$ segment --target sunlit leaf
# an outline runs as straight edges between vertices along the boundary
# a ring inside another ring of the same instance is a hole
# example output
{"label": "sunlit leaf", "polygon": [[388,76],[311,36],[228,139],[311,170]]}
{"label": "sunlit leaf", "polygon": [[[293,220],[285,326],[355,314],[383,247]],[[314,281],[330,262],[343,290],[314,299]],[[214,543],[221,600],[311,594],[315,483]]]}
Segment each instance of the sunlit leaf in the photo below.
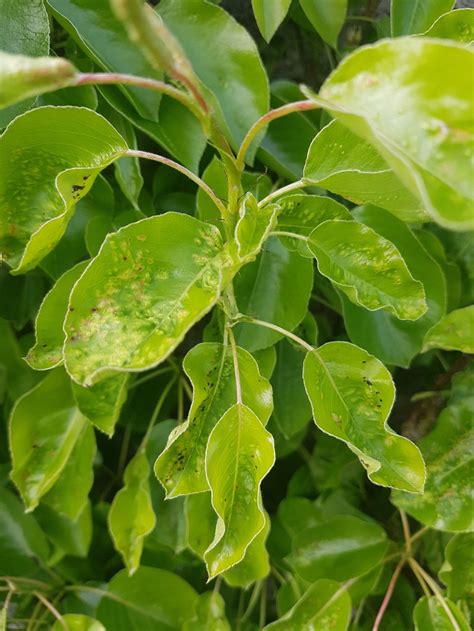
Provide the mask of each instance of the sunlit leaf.
{"label": "sunlit leaf", "polygon": [[62,369],[56,369],[36,386],[17,401],[12,411],[10,422],[10,444],[13,466],[11,477],[19,490],[26,507],[30,511],[36,507],[40,499],[53,485],[58,479],[87,423],[87,419],[77,409],[72,393],[69,379]]}
{"label": "sunlit leaf", "polygon": [[62,617],[62,621],[57,620],[52,627],[51,631],[64,631],[64,625],[65,623],[67,631],[106,631],[105,627],[98,621],[88,616],[81,614],[66,614]]}
{"label": "sunlit leaf", "polygon": [[422,316],[427,310],[423,285],[412,277],[401,254],[392,243],[379,235],[369,227],[353,221],[328,220],[317,227],[308,237],[308,246],[316,258],[319,271],[348,296],[351,301],[371,311],[385,309],[400,319],[415,320]]}
{"label": "sunlit leaf", "polygon": [[422,207],[421,202],[407,190],[374,147],[368,142],[362,139],[337,120],[333,120],[318,133],[309,148],[304,170],[304,179],[341,196],[357,204],[371,203],[389,210],[403,220],[414,222],[426,220],[428,216]]}
{"label": "sunlit leaf", "polygon": [[351,613],[351,600],[346,587],[334,581],[322,579],[311,585],[298,602],[281,619],[266,626],[264,630],[309,629],[316,631],[346,631],[348,626]]}
{"label": "sunlit leaf", "polygon": [[96,258],[92,260],[71,294],[69,311],[66,321],[65,363],[68,371],[79,384],[90,385],[118,370],[133,371],[148,369],[161,362],[182,340],[187,330],[213,306],[222,287],[227,257],[218,232],[215,228],[183,214],[167,213],[131,224],[108,236]]}
{"label": "sunlit leaf", "polygon": [[261,481],[273,465],[275,457],[274,453],[273,438],[253,411],[242,403],[237,403],[222,416],[210,435],[206,452],[206,472],[212,496],[212,504],[219,518],[217,523],[215,537],[205,554],[205,558],[210,578],[228,569],[242,560],[248,547],[265,526],[265,516],[263,511],[260,490]]}
{"label": "sunlit leaf", "polygon": [[129,575],[134,574],[139,566],[145,537],[153,530],[156,520],[151,503],[149,480],[150,468],[144,452],[139,450],[126,467],[124,475],[124,486],[115,496],[108,514],[108,525],[116,548],[120,553],[128,569]]}
{"label": "sunlit leaf", "polygon": [[252,260],[260,251],[263,243],[274,226],[278,206],[269,204],[259,209],[257,201],[253,195],[247,194],[242,203],[240,208],[239,219],[235,228],[235,238],[237,245],[237,252],[241,260]]}
{"label": "sunlit leaf", "polygon": [[[187,421],[175,429],[170,436],[167,447],[158,458],[155,464],[155,473],[167,491],[167,497],[175,497],[182,494],[197,493],[208,490],[209,486],[204,465],[206,448],[210,434],[225,412],[236,403],[236,389],[232,353],[230,347],[215,343],[204,343],[194,347],[187,355],[182,365],[193,385],[194,391],[193,401]],[[261,376],[256,362],[250,354],[242,348],[238,348],[237,352],[240,374],[243,403],[254,412],[263,424],[267,422],[272,410],[272,391],[268,380]]]}
{"label": "sunlit leaf", "polygon": [[114,431],[115,425],[119,417],[127,396],[127,388],[129,380],[129,374],[118,374],[100,381],[92,386],[86,387],[80,385],[72,381],[72,389],[78,408],[84,416],[100,430],[111,436]]}
{"label": "sunlit leaf", "polygon": [[472,8],[461,9],[450,11],[440,16],[429,29],[425,34],[430,37],[449,39],[464,43],[468,45],[471,44],[474,38],[474,12]]}
{"label": "sunlit leaf", "polygon": [[325,432],[345,442],[357,455],[366,469],[370,480],[374,483],[419,493],[423,490],[425,475],[424,463],[418,448],[406,438],[398,435],[388,427],[387,422],[395,397],[395,389],[390,373],[377,359],[358,347],[345,342],[330,342],[307,354],[304,364],[303,373],[306,390],[311,403],[316,424]]}
{"label": "sunlit leaf", "polygon": [[398,36],[422,33],[428,29],[441,15],[451,10],[455,0],[424,0],[423,2],[406,0],[391,0],[391,12],[390,10],[392,36],[396,37]]}
{"label": "sunlit leaf", "polygon": [[469,631],[470,627],[464,617],[462,613],[455,603],[446,598],[443,599],[445,606],[444,608],[439,599],[434,596],[428,597],[424,596],[418,601],[413,612],[413,618],[415,625],[415,631]]}
{"label": "sunlit leaf", "polygon": [[201,631],[207,628],[213,631],[230,631],[231,627],[225,615],[225,602],[222,596],[217,592],[211,592],[207,591],[200,595],[196,604],[196,612],[194,617],[184,623],[182,627],[182,631]]}
{"label": "sunlit leaf", "polygon": [[269,42],[285,17],[291,4],[291,0],[252,0],[252,6],[255,18],[260,31],[265,40]]}
{"label": "sunlit leaf", "polygon": [[51,251],[61,238],[74,211],[74,204],[88,192],[99,172],[123,153],[127,148],[124,140],[106,120],[93,111],[74,107],[43,107],[31,111],[14,120],[0,138],[0,166],[2,173],[0,184],[0,251],[15,273],[22,273],[32,268]]}
{"label": "sunlit leaf", "polygon": [[423,349],[425,351],[431,348],[441,348],[447,350],[458,350],[467,353],[474,353],[474,306],[469,306],[451,312],[445,316],[429,330],[425,338]]}
{"label": "sunlit leaf", "polygon": [[427,467],[427,477],[424,495],[415,495],[398,492],[392,493],[392,500],[396,506],[404,510],[424,524],[436,529],[451,532],[472,530],[474,523],[474,515],[472,510],[471,489],[474,482],[472,465],[474,442],[474,430],[472,424],[474,409],[474,373],[471,368],[453,377],[451,394],[448,405],[441,413],[433,430],[419,442]]}

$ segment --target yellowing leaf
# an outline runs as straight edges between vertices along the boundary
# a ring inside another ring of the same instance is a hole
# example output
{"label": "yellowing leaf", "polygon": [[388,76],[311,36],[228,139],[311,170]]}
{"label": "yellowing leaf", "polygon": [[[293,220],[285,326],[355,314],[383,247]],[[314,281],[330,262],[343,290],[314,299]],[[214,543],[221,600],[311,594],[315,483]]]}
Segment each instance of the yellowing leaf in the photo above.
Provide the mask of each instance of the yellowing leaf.
{"label": "yellowing leaf", "polygon": [[[209,436],[221,417],[236,401],[236,392],[232,353],[230,347],[215,343],[204,343],[194,347],[187,355],[182,365],[194,388],[194,394],[188,420],[174,430],[170,436],[166,447],[155,462],[155,473],[165,488],[168,498],[191,493],[199,493],[209,489],[204,466],[206,448]],[[241,347],[237,351],[239,365],[243,403],[256,414],[263,424],[267,422],[272,410],[272,391],[268,380],[261,376],[257,363],[250,354]]]}
{"label": "yellowing leaf", "polygon": [[211,490],[212,503],[218,517],[214,540],[204,554],[210,579],[235,565],[243,559],[248,547],[265,526],[265,515],[263,511],[260,489],[261,481],[273,465],[275,458],[273,439],[254,412],[243,404],[237,403],[222,416],[209,437],[206,454],[206,472]]}
{"label": "yellowing leaf", "polygon": [[90,385],[118,371],[136,371],[148,369],[162,362],[181,341],[188,329],[204,315],[215,303],[223,285],[229,260],[217,229],[186,215],[172,212],[138,221],[108,235],[98,254],[89,265],[72,291],[69,310],[66,320],[65,365],[72,378],[80,384]]}
{"label": "yellowing leaf", "polygon": [[32,110],[15,119],[8,127],[0,138],[0,168],[2,175],[0,182],[0,254],[13,269],[12,273],[16,274],[25,272],[32,268],[54,248],[64,233],[74,211],[74,204],[89,191],[98,173],[128,150],[125,141],[103,117],[93,111],[84,108],[47,106]]}
{"label": "yellowing leaf", "polygon": [[155,515],[151,503],[149,484],[150,468],[145,453],[140,450],[128,464],[124,474],[124,486],[115,496],[108,514],[108,525],[116,548],[120,553],[128,569],[129,575],[134,574],[139,566],[145,537],[154,529],[156,521]]}
{"label": "yellowing leaf", "polygon": [[436,324],[430,329],[425,337],[423,351],[433,348],[441,348],[447,350],[458,350],[467,353],[474,353],[474,304],[451,312],[445,316]]}
{"label": "yellowing leaf", "polygon": [[425,470],[423,459],[417,447],[407,439],[396,434],[386,425],[395,397],[395,388],[390,374],[383,364],[364,350],[345,342],[330,342],[307,354],[303,369],[304,382],[317,426],[325,432],[347,443],[367,470],[369,479],[376,484],[402,489],[415,493],[423,491]]}

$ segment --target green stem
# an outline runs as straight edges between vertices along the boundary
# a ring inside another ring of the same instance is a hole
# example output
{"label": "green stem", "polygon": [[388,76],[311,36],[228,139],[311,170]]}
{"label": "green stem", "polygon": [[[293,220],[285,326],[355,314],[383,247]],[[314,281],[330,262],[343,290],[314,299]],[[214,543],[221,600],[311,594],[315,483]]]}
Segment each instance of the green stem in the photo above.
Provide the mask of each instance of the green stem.
{"label": "green stem", "polygon": [[174,376],[163,390],[157,402],[151,417],[148,427],[140,445],[139,450],[145,450],[152,431],[162,407],[172,387],[176,382],[178,378],[177,376]]}
{"label": "green stem", "polygon": [[298,336],[291,332],[277,325],[254,318],[250,316],[240,315],[235,319],[235,323],[244,322],[267,328],[275,331],[291,339],[303,347],[306,351],[311,352],[315,350],[314,347],[309,344],[304,340]]}
{"label": "green stem", "polygon": [[133,382],[128,388],[129,391],[141,385],[158,376],[175,370],[174,367],[169,366],[165,366],[156,370]]}
{"label": "green stem", "polygon": [[265,579],[263,582],[263,586],[261,591],[260,600],[259,623],[259,629],[263,629],[265,625],[266,617],[266,611],[267,589],[267,584]]}
{"label": "green stem", "polygon": [[259,208],[264,206],[273,200],[293,190],[299,189],[304,187],[308,185],[304,178],[276,190],[268,195],[262,200],[259,203]]}
{"label": "green stem", "polygon": [[248,605],[241,619],[242,623],[246,622],[250,617],[258,601],[263,584],[263,581],[257,581],[251,594]]}
{"label": "green stem", "polygon": [[273,231],[271,232],[270,232],[269,236],[273,236],[286,237],[297,239],[306,242],[309,240],[306,236],[286,231]]}
{"label": "green stem", "polygon": [[160,155],[144,151],[128,149],[124,154],[126,156],[146,159],[158,162],[178,171],[187,177],[201,188],[211,199],[218,208],[221,213],[222,217],[226,217],[227,213],[227,209],[211,188],[200,178],[187,168],[170,159]]}
{"label": "green stem", "polygon": [[321,107],[316,103],[309,100],[304,100],[286,104],[278,108],[269,111],[255,122],[249,130],[243,140],[237,155],[237,160],[236,165],[239,170],[243,171],[245,167],[245,157],[252,143],[259,132],[274,120],[292,113],[313,110]]}
{"label": "green stem", "polygon": [[237,403],[242,405],[242,393],[240,373],[238,358],[237,347],[234,334],[232,330],[229,325],[227,328],[229,336],[232,353],[234,369],[235,377],[236,395]]}

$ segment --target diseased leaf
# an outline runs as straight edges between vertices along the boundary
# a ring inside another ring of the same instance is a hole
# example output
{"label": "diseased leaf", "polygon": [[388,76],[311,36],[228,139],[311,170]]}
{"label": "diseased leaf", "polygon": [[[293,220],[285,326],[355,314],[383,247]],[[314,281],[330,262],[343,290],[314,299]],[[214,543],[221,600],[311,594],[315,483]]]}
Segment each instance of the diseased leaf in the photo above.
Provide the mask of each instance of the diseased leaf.
{"label": "diseased leaf", "polygon": [[400,319],[415,320],[422,316],[427,310],[423,285],[412,277],[401,254],[392,243],[379,235],[369,227],[353,221],[328,220],[317,227],[308,237],[308,247],[316,258],[319,271],[348,296],[351,301],[371,311],[385,309]]}
{"label": "diseased leaf", "polygon": [[[159,6],[159,12],[166,25],[179,41],[199,78],[215,97],[215,103],[223,123],[227,127],[229,139],[234,148],[238,148],[245,134],[253,123],[268,110],[269,100],[268,80],[256,46],[245,29],[220,7],[197,0],[163,0]],[[254,143],[253,148],[247,156],[251,160],[256,148]]]}
{"label": "diseased leaf", "polygon": [[37,315],[35,323],[35,329],[36,343],[30,350],[25,358],[28,364],[36,370],[47,370],[63,363],[63,348],[65,337],[63,329],[63,323],[66,316],[70,294],[73,287],[88,264],[88,261],[82,261],[61,276],[44,298]]}
{"label": "diseased leaf", "polygon": [[445,316],[429,330],[424,340],[423,351],[433,348],[441,348],[447,350],[458,350],[467,353],[474,353],[474,305],[453,311]]}
{"label": "diseased leaf", "polygon": [[273,228],[275,223],[278,206],[270,203],[262,208],[258,207],[257,201],[251,193],[247,193],[240,207],[239,218],[235,228],[235,237],[238,255],[242,261],[248,261],[253,260],[260,251],[264,242]]}
{"label": "diseased leaf", "polygon": [[[65,614],[62,618],[62,620],[66,626],[67,631],[106,631],[105,627],[98,621],[88,616],[81,614]],[[64,631],[64,626],[61,621],[57,620],[52,627],[51,631]]]}
{"label": "diseased leaf", "polygon": [[108,514],[108,525],[116,548],[120,553],[128,570],[129,575],[134,574],[139,566],[145,537],[155,528],[156,518],[151,503],[149,480],[150,468],[145,453],[140,449],[126,467],[124,475],[124,486],[115,496]]}
{"label": "diseased leaf", "polygon": [[88,501],[88,495],[93,483],[94,477],[93,465],[96,454],[96,441],[92,426],[85,424],[81,433],[77,439],[66,463],[58,479],[47,493],[42,497],[42,503],[48,506],[56,512],[67,517],[73,521],[77,520]]}
{"label": "diseased leaf", "polygon": [[[243,267],[234,280],[235,295],[238,307],[242,313],[280,326],[292,331],[302,321],[306,313],[313,282],[313,262],[285,248],[277,237],[269,237],[262,251],[255,261]],[[235,326],[237,343],[251,352],[273,345],[281,337],[279,333],[245,323]]]}
{"label": "diseased leaf", "polygon": [[391,0],[391,31],[393,37],[421,33],[425,31],[443,14],[451,10],[454,4],[454,0]]}
{"label": "diseased leaf", "polygon": [[211,592],[207,591],[200,595],[196,604],[196,612],[194,617],[184,623],[182,627],[182,631],[201,631],[207,628],[213,631],[230,631],[231,627],[225,615],[225,602],[221,595],[217,592]]}
{"label": "diseased leaf", "polygon": [[[9,0],[0,0],[0,14],[2,18],[2,26],[0,34],[0,50],[12,54],[38,57],[48,55],[50,42],[49,33],[49,20],[42,0],[17,0],[13,2]],[[4,128],[10,121],[30,108],[35,100],[30,98],[21,103],[10,106],[0,112],[0,128]]]}
{"label": "diseased leaf", "polygon": [[26,99],[73,84],[76,72],[74,67],[67,60],[60,58],[38,57],[29,57],[22,55],[13,55],[0,51],[0,107],[2,108]]}
{"label": "diseased leaf", "polygon": [[371,206],[365,206],[353,211],[354,218],[373,228],[378,234],[392,242],[400,252],[412,276],[423,283],[428,310],[422,317],[415,321],[400,320],[385,311],[371,312],[352,303],[341,294],[345,326],[352,342],[362,347],[385,363],[404,367],[408,367],[413,357],[421,351],[425,334],[445,313],[446,305],[446,281],[442,270],[437,262],[426,250],[411,230],[401,221],[384,210]]}
{"label": "diseased leaf", "polygon": [[292,0],[252,0],[252,6],[255,18],[260,31],[267,43],[271,40],[275,32],[285,17],[289,9]]}
{"label": "diseased leaf", "polygon": [[351,613],[351,600],[346,587],[334,581],[322,579],[314,582],[292,608],[280,619],[266,626],[264,630],[309,629],[316,631],[347,631]]}
{"label": "diseased leaf", "polygon": [[406,189],[377,150],[368,142],[362,139],[337,120],[332,120],[315,137],[309,148],[304,169],[304,180],[337,194],[356,204],[370,203],[389,210],[404,221],[413,222],[425,221],[428,217],[422,206],[421,202]]}
{"label": "diseased leaf", "polygon": [[[214,343],[204,343],[196,346],[185,357],[183,367],[193,385],[194,393],[192,404],[187,421],[178,427],[171,433],[166,447],[155,462],[155,473],[167,492],[168,498],[191,493],[199,493],[210,489],[205,470],[205,454],[209,436],[219,420],[236,401],[236,391],[232,352],[230,346]],[[238,348],[237,353],[240,375],[243,403],[254,412],[263,424],[267,422],[272,410],[272,390],[268,380],[261,376],[257,363],[250,354],[242,348]]]}
{"label": "diseased leaf", "polygon": [[454,536],[448,543],[445,550],[445,561],[439,572],[439,576],[442,581],[447,587],[447,593],[449,598],[456,602],[462,599],[466,600],[472,615],[474,611],[474,533],[462,533]]}
{"label": "diseased leaf", "polygon": [[292,543],[292,552],[286,559],[302,578],[311,582],[324,578],[343,581],[364,574],[381,562],[388,545],[385,531],[377,524],[347,515],[332,518],[317,525],[305,528],[294,535]]}
{"label": "diseased leaf", "polygon": [[224,282],[225,267],[230,264],[218,232],[215,228],[186,215],[171,212],[136,222],[108,235],[98,255],[92,261],[73,290],[66,322],[65,363],[68,371],[79,384],[90,385],[118,371],[134,371],[148,369],[158,364],[180,343],[188,329],[211,308],[217,299]]}
{"label": "diseased leaf", "polygon": [[237,403],[225,413],[214,428],[209,438],[206,453],[206,472],[212,496],[212,504],[218,516],[214,540],[204,554],[210,579],[242,561],[248,547],[265,526],[265,515],[263,511],[260,487],[261,481],[272,467],[275,459],[273,438],[253,411],[242,403]]}
{"label": "diseased leaf", "polygon": [[[464,617],[460,610],[455,603],[444,597],[445,604],[450,613],[450,616],[435,595],[428,598],[425,596],[418,601],[413,612],[413,618],[415,625],[415,631],[469,631],[470,627]],[[458,625],[454,627],[453,621]]]}
{"label": "diseased leaf", "polygon": [[100,430],[104,432],[109,436],[113,434],[116,423],[120,415],[121,410],[127,397],[127,388],[129,380],[129,374],[120,374],[107,378],[92,386],[84,387],[72,381],[72,391],[78,407],[82,414],[93,424]]}
{"label": "diseased leaf", "polygon": [[472,509],[471,490],[474,482],[472,465],[474,442],[474,430],[472,426],[472,420],[474,412],[474,372],[471,367],[453,378],[451,394],[448,405],[441,413],[433,430],[419,442],[427,467],[427,477],[424,495],[415,495],[398,492],[392,493],[392,500],[395,505],[408,513],[427,526],[443,531],[456,532],[472,530],[474,523],[474,515]]}
{"label": "diseased leaf", "polygon": [[314,419],[320,429],[346,443],[356,454],[367,471],[369,479],[376,484],[407,490],[411,493],[419,493],[423,491],[425,472],[423,459],[417,447],[407,439],[398,435],[386,425],[395,397],[395,388],[389,371],[375,358],[362,349],[345,342],[330,342],[307,354],[303,369],[305,387],[312,406]]}
{"label": "diseased leaf", "polygon": [[150,567],[140,567],[133,576],[129,577],[125,569],[115,575],[109,583],[107,591],[111,593],[110,597],[104,596],[99,603],[96,616],[107,629],[115,629],[119,631],[168,631],[172,629],[181,629],[181,625],[193,615],[198,596],[192,587],[182,578],[170,572]]}
{"label": "diseased leaf", "polygon": [[69,378],[61,368],[51,373],[36,386],[17,401],[12,411],[10,422],[10,447],[13,465],[11,476],[20,493],[28,511],[33,510],[38,504],[40,499],[55,483],[64,469],[77,441],[84,431],[87,421],[77,408],[72,395]]}
{"label": "diseased leaf", "polygon": [[467,45],[471,44],[474,38],[474,11],[470,8],[463,8],[451,11],[440,16],[424,35],[431,37],[454,40],[463,43]]}
{"label": "diseased leaf", "polygon": [[337,42],[339,33],[344,23],[347,10],[347,0],[332,0],[330,3],[325,0],[300,0],[301,6],[313,26],[320,35],[322,39],[333,47],[337,49]]}
{"label": "diseased leaf", "polygon": [[63,235],[74,211],[74,204],[89,191],[98,173],[122,154],[127,148],[124,140],[106,120],[93,111],[74,107],[47,107],[34,109],[14,120],[0,138],[0,166],[2,173],[0,184],[0,252],[12,269],[12,273],[22,273],[32,268],[53,249]]}
{"label": "diseased leaf", "polygon": [[[122,25],[116,18],[108,2],[97,2],[93,0],[46,0],[54,16],[63,27],[86,54],[90,58],[105,71],[112,72],[126,73],[158,79],[162,79],[162,75],[151,66],[136,45],[130,41]],[[161,97],[159,92],[131,86],[119,86],[122,92],[133,105],[137,112],[146,119],[157,121]]]}
{"label": "diseased leaf", "polygon": [[[469,83],[466,79],[473,67],[474,52],[454,42],[436,39],[407,37],[381,41],[373,45],[366,46],[347,57],[325,82],[320,93],[325,101],[319,101],[337,119],[376,148],[408,189],[418,197],[431,217],[446,228],[465,231],[474,228],[472,206],[472,188],[469,184],[471,168],[466,153],[472,138],[468,123],[471,109],[471,97]],[[443,94],[442,100],[433,96]]]}

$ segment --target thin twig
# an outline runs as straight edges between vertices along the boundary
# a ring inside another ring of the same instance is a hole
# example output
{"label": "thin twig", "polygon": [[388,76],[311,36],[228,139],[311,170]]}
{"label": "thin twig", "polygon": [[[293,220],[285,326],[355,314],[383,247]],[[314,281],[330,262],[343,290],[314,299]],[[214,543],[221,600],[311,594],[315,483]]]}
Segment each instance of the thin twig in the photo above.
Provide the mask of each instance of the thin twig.
{"label": "thin twig", "polygon": [[60,623],[62,627],[68,631],[67,625],[63,618],[57,609],[53,606],[51,602],[39,592],[33,591],[34,596],[45,606]]}
{"label": "thin twig", "polygon": [[311,352],[315,350],[314,347],[309,344],[304,340],[298,336],[291,332],[283,328],[268,322],[263,321],[249,316],[242,315],[235,319],[235,324],[239,322],[244,322],[255,325],[264,327],[275,331],[280,333],[285,336],[291,339],[303,347],[306,351]]}
{"label": "thin twig", "polygon": [[384,597],[372,628],[372,631],[378,631],[379,627],[393,594],[394,589],[402,569],[407,561],[405,557],[400,560],[395,569],[388,586]]}
{"label": "thin twig", "polygon": [[293,190],[299,189],[307,186],[307,182],[302,179],[285,186],[272,192],[259,202],[259,208],[264,206],[273,200]]}
{"label": "thin twig", "polygon": [[412,538],[409,523],[406,514],[403,510],[399,510],[399,512],[401,519],[406,548],[408,556],[411,556],[411,550],[412,550],[411,546]]}
{"label": "thin twig", "polygon": [[242,394],[240,374],[237,349],[234,333],[229,326],[228,330],[232,353],[234,367],[237,403],[242,405]]}

